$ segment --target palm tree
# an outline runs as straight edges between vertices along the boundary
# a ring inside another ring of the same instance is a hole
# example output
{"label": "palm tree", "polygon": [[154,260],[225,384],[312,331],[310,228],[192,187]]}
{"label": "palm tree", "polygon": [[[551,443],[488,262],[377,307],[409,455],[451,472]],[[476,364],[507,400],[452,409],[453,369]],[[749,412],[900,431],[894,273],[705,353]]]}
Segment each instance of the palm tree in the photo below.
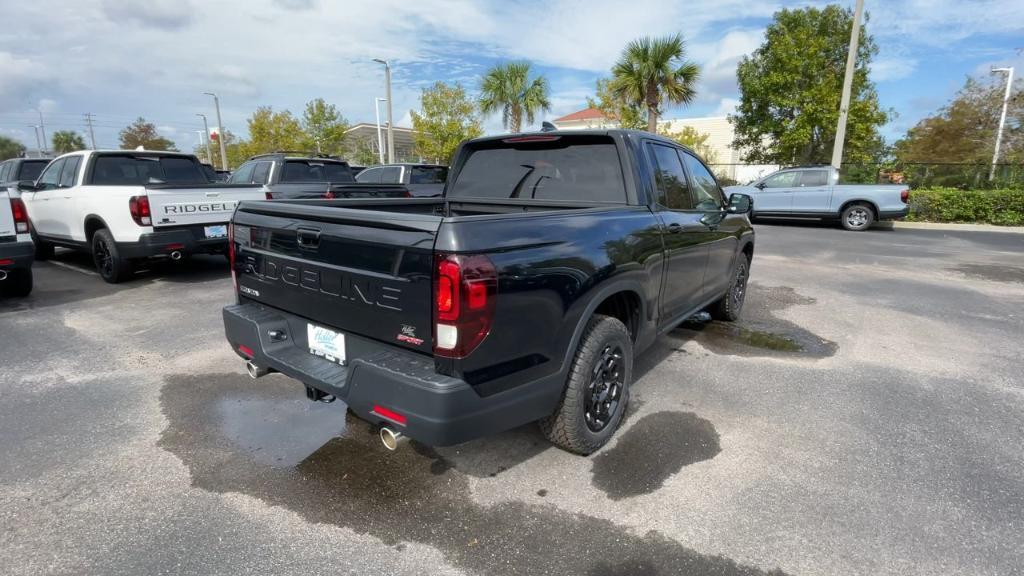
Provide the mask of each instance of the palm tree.
{"label": "palm tree", "polygon": [[55,131],[52,136],[52,143],[54,151],[59,154],[86,149],[84,138],[75,131]]}
{"label": "palm tree", "polygon": [[638,106],[646,106],[648,113],[648,131],[654,133],[657,129],[657,120],[660,113],[659,107],[663,104],[689,104],[696,96],[695,85],[700,73],[700,67],[695,63],[685,59],[685,44],[681,34],[670,36],[657,38],[643,37],[629,43],[612,69],[611,92],[615,97]]}
{"label": "palm tree", "polygon": [[524,116],[528,124],[533,123],[537,112],[550,110],[547,81],[542,75],[530,80],[530,64],[526,62],[511,62],[503,65],[496,65],[483,76],[479,104],[482,114],[491,114],[501,109],[503,120],[503,125],[512,132],[520,132]]}

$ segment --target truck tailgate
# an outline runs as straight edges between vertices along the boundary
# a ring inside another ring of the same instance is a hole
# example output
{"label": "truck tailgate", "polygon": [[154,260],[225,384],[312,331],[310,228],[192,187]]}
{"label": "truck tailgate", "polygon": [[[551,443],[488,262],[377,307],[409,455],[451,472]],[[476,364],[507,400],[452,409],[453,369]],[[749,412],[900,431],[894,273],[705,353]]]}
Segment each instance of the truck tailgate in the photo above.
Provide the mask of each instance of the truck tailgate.
{"label": "truck tailgate", "polygon": [[147,187],[154,228],[173,226],[208,224],[226,224],[230,219],[239,201],[246,200],[257,200],[265,197],[260,187],[251,185],[238,186],[226,185],[212,185],[193,187],[175,187],[169,186]]}
{"label": "truck tailgate", "polygon": [[441,217],[428,214],[410,214],[292,202],[264,202],[243,203],[234,217],[235,264],[240,296],[307,318],[316,318],[316,325],[310,328],[312,334],[317,326],[347,334],[355,334],[425,353],[432,351],[432,281],[434,240],[442,221]]}

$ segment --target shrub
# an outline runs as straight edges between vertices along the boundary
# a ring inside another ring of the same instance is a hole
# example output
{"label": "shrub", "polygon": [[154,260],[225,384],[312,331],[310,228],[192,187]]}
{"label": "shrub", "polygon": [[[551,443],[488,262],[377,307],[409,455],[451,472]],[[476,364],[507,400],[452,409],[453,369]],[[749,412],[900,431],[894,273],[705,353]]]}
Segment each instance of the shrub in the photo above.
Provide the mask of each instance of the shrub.
{"label": "shrub", "polygon": [[909,201],[910,213],[907,220],[920,221],[945,222],[985,223],[999,225],[1024,225],[1024,189],[962,190],[951,188],[924,188],[922,189],[911,189]]}

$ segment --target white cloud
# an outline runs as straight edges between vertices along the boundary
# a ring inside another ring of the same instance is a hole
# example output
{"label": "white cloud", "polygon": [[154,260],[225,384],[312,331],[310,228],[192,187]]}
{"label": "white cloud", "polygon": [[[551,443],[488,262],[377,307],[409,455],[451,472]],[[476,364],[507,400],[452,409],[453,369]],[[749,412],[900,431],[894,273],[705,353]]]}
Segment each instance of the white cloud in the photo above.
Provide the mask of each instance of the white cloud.
{"label": "white cloud", "polygon": [[881,58],[874,61],[871,65],[870,75],[873,80],[877,82],[882,82],[902,79],[911,75],[915,70],[918,64],[918,59],[906,58]]}
{"label": "white cloud", "polygon": [[735,113],[736,109],[740,105],[740,100],[736,98],[722,98],[717,107],[711,114],[711,116],[724,116]]}

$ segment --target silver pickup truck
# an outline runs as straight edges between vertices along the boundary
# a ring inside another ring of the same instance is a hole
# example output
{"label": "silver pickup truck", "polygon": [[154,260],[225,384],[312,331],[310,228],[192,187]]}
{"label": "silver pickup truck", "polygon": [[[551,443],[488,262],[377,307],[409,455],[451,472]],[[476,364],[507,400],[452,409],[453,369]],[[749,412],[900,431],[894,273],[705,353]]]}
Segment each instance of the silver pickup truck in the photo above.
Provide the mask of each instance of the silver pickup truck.
{"label": "silver pickup truck", "polygon": [[838,184],[838,172],[831,166],[817,166],[784,169],[761,178],[745,186],[733,186],[725,188],[726,195],[737,192],[750,195],[754,199],[753,214],[754,218],[809,218],[838,221],[846,230],[859,231],[867,229],[874,221],[901,218],[908,214],[909,187],[902,185]]}

